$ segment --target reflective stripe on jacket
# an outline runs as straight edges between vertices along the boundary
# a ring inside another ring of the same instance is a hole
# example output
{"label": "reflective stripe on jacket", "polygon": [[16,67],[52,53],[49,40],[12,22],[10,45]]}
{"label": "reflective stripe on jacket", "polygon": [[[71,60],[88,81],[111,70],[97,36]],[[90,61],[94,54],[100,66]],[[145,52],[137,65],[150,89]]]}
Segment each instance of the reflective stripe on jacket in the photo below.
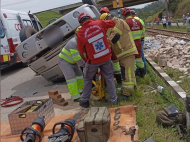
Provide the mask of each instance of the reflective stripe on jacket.
{"label": "reflective stripe on jacket", "polygon": [[84,65],[84,61],[81,57],[80,53],[79,53],[77,45],[77,41],[75,37],[71,39],[65,46],[62,50],[59,55],[59,57],[72,64],[73,64],[77,63],[79,66],[83,66]]}
{"label": "reflective stripe on jacket", "polygon": [[140,21],[140,22],[143,26],[143,30],[142,39],[143,41],[145,37],[145,24],[143,20],[136,16],[134,18]]}
{"label": "reflective stripe on jacket", "polygon": [[143,26],[140,21],[136,19],[131,16],[130,16],[126,18],[126,21],[130,28],[132,32],[133,38],[135,40],[143,38],[145,35],[145,30]]}
{"label": "reflective stripe on jacket", "polygon": [[[113,19],[116,23],[115,27],[111,29],[109,29],[107,33],[109,42],[110,42],[111,47],[118,59],[123,57],[124,56],[129,56],[134,54],[138,54],[135,44],[133,39],[132,34],[129,27],[125,21],[119,18],[115,17]],[[120,38],[117,42],[116,44],[112,44],[111,42],[114,37],[116,33],[120,34]]]}

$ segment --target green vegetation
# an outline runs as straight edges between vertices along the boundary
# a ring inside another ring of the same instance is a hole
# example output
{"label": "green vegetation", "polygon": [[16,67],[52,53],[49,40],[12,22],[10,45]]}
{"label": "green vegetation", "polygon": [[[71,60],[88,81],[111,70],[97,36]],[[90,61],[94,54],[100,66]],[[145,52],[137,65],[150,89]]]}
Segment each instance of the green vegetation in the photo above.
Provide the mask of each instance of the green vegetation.
{"label": "green vegetation", "polygon": [[135,9],[135,10],[140,18],[142,19],[146,19],[147,17],[152,16],[157,13],[161,11],[164,7],[164,1],[163,0],[159,0],[159,1],[154,2],[148,5],[141,9]]}
{"label": "green vegetation", "polygon": [[[175,128],[164,128],[155,122],[157,113],[158,111],[163,110],[163,108],[171,104],[174,104],[178,109],[183,110],[183,106],[167,86],[162,80],[161,78],[156,75],[149,65],[147,65],[147,75],[143,78],[145,79],[139,78],[137,78],[137,88],[134,92],[133,96],[128,99],[130,100],[125,101],[121,101],[118,105],[112,106],[108,103],[101,101],[94,101],[90,102],[96,106],[101,106],[114,107],[128,105],[136,105],[137,107],[136,111],[137,117],[137,124],[139,127],[139,139],[142,140],[147,136],[151,136],[149,135],[154,132],[155,135],[154,138],[156,142],[184,142],[184,140],[179,140],[177,137],[177,132]],[[164,86],[164,90],[165,90],[163,94],[161,94],[157,92],[153,92],[153,90],[148,87],[148,85],[156,89],[158,85]],[[118,96],[122,95],[118,92]],[[107,93],[106,96],[108,96]],[[119,92],[121,91],[116,91]]]}
{"label": "green vegetation", "polygon": [[150,22],[156,18],[156,17],[160,17],[161,19],[162,15],[161,15],[164,10],[163,8],[162,10],[158,12],[152,16],[150,16],[144,21],[146,22]]}
{"label": "green vegetation", "polygon": [[182,19],[182,15],[184,14],[187,15],[187,13],[190,13],[190,0],[181,0],[178,5],[175,11],[175,13],[174,17]]}
{"label": "green vegetation", "polygon": [[36,15],[39,20],[42,24],[43,27],[47,26],[48,21],[53,18],[57,17],[58,18],[62,17],[62,15],[55,12],[49,11],[45,11],[47,12],[44,12],[37,14]]}
{"label": "green vegetation", "polygon": [[[184,75],[183,72],[179,71],[178,69],[166,68],[165,72],[175,81],[182,81],[178,83],[181,88],[184,89],[185,92],[187,92],[187,94],[190,94],[190,90],[189,86],[190,82],[190,78],[186,77]],[[180,79],[181,76],[184,76],[184,77]]]}
{"label": "green vegetation", "polygon": [[[180,27],[176,26],[171,26],[171,28],[170,28],[167,26],[166,30],[178,31],[183,32],[187,32],[187,30],[186,26],[178,26]],[[164,29],[162,23],[160,23],[159,27],[160,29]],[[151,25],[146,25],[147,28],[151,28]],[[154,25],[153,28],[156,29],[157,27],[157,25]]]}

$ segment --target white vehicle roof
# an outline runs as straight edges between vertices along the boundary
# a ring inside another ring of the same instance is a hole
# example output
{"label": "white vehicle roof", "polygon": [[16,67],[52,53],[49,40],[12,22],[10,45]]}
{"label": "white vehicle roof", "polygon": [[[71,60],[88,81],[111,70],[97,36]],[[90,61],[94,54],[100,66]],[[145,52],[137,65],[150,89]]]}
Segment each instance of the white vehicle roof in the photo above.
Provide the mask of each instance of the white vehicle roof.
{"label": "white vehicle roof", "polygon": [[16,13],[24,14],[28,14],[26,12],[18,11],[6,9],[1,9],[1,13],[11,13],[18,14]]}

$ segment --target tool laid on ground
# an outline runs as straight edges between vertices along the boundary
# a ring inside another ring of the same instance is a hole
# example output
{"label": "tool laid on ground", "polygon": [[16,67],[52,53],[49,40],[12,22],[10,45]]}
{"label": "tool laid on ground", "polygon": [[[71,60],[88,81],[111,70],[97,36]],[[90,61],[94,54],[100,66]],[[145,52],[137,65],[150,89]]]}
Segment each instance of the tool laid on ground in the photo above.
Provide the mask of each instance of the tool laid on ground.
{"label": "tool laid on ground", "polygon": [[131,142],[155,142],[153,138],[154,134],[151,134],[151,136],[148,140],[146,137],[144,141],[134,140],[134,135],[135,137],[136,130],[135,126],[131,126],[128,130],[123,131],[124,135],[130,135],[131,137]]}
{"label": "tool laid on ground", "polygon": [[[0,101],[4,103],[1,103],[1,107],[9,107],[22,103],[24,101],[23,98],[22,98],[18,96],[10,96],[10,97],[5,99],[1,99]],[[14,102],[16,103],[11,103]]]}
{"label": "tool laid on ground", "polygon": [[96,94],[92,94],[94,95],[98,94],[98,95],[100,99],[104,98],[105,94],[104,95],[105,85],[105,80],[102,74],[101,73],[100,68],[98,68],[98,80],[96,81],[93,80],[92,82],[95,86],[98,92]]}
{"label": "tool laid on ground", "polygon": [[[20,138],[22,142],[35,142],[38,136],[39,141],[38,139],[38,142],[42,141],[41,140],[41,134],[39,133],[43,132],[43,131],[45,127],[45,123],[44,118],[46,117],[42,116],[44,117],[35,119],[30,127],[26,127],[21,133]],[[25,139],[24,140],[23,136],[26,135]]]}
{"label": "tool laid on ground", "polygon": [[[71,119],[68,119],[63,122],[59,122],[55,124],[52,131],[53,133],[53,135],[49,136],[48,139],[49,139],[48,142],[70,142],[72,139],[74,134],[75,128],[75,120]],[[55,133],[55,128],[59,125],[61,125],[61,127],[58,132]]]}

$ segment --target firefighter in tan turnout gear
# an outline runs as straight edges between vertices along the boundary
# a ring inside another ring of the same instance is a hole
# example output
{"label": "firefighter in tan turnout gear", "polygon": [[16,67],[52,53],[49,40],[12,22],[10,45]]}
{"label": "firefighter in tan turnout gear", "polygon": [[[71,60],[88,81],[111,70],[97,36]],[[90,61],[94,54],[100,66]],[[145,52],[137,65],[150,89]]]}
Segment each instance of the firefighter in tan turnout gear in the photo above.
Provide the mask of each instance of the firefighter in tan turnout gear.
{"label": "firefighter in tan turnout gear", "polygon": [[[134,90],[134,86],[136,85],[136,81],[134,68],[135,60],[135,54],[138,54],[138,52],[133,39],[131,30],[130,29],[127,23],[123,20],[119,18],[115,17],[110,14],[106,13],[103,13],[100,17],[101,20],[107,20],[111,19],[116,22],[116,24],[114,28],[108,29],[107,33],[108,37],[108,40],[110,44],[111,48],[114,52],[121,65],[125,67],[125,79],[126,80],[122,81],[123,93],[123,97],[126,98],[131,95],[132,95],[132,91]],[[115,38],[118,37],[120,38]]]}
{"label": "firefighter in tan turnout gear", "polygon": [[[74,101],[76,101],[82,96],[80,95],[83,91],[83,75],[82,71],[79,66],[84,67],[85,63],[83,59],[82,59],[78,50],[77,41],[77,37],[73,37],[65,46],[60,53],[58,59],[58,63],[65,77],[71,97]],[[81,26],[77,28],[76,33],[81,27]]]}

